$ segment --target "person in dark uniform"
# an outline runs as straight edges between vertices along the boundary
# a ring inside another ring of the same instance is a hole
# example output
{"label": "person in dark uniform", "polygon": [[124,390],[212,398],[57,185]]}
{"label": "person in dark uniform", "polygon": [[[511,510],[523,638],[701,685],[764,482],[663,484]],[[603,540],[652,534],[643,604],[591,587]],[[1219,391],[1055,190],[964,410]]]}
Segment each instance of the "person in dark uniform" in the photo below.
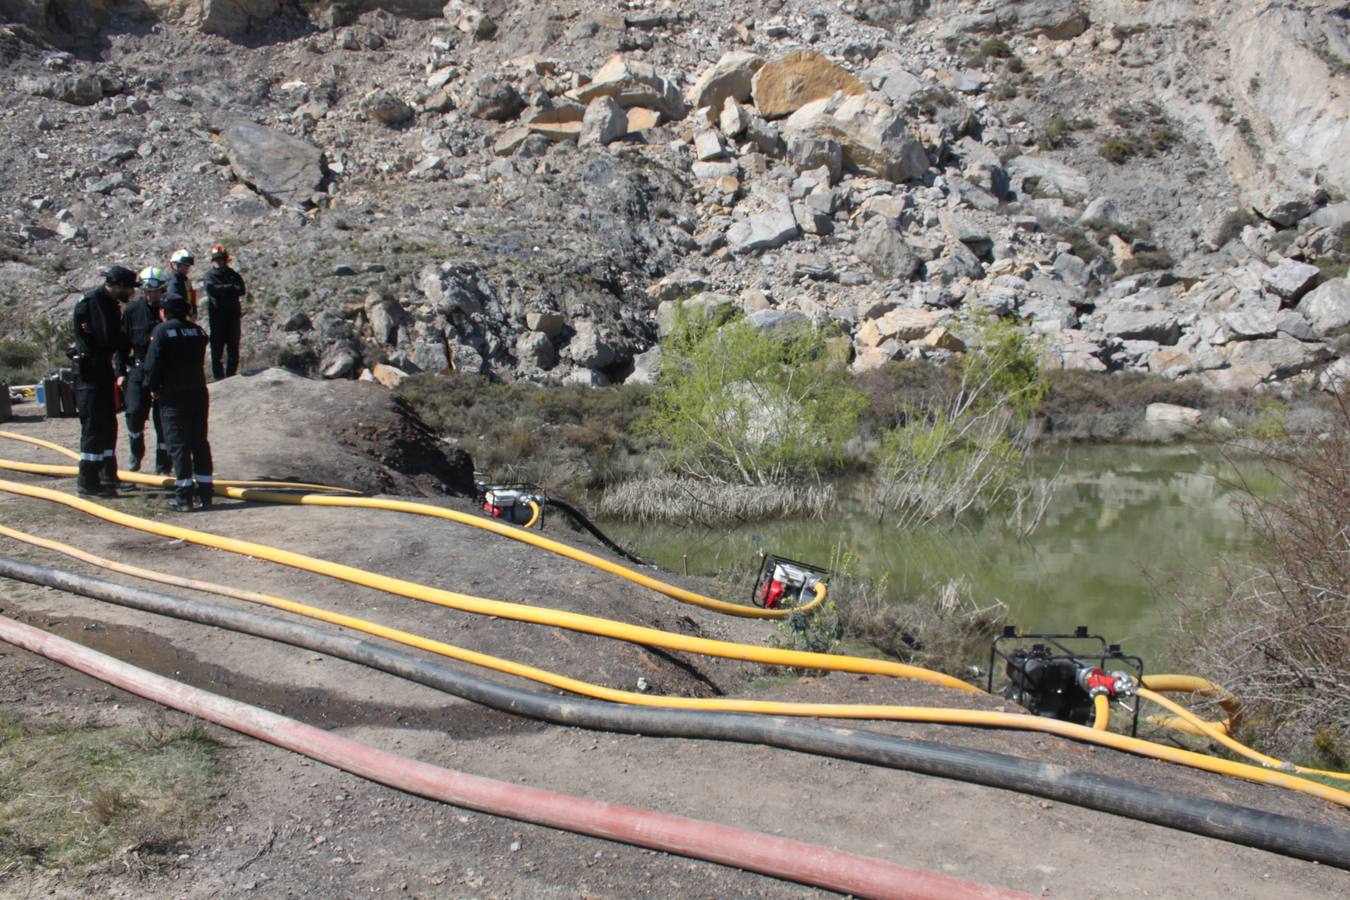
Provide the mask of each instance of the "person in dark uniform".
{"label": "person in dark uniform", "polygon": [[112,266],[103,273],[104,284],[84,295],[75,305],[73,316],[75,348],[73,359],[76,369],[76,405],[81,424],[80,451],[76,492],[86,496],[116,496],[118,483],[115,449],[117,434],[115,386],[124,383],[127,342],[122,327],[121,305],[130,299],[136,288],[136,274],[123,266]]}
{"label": "person in dark uniform", "polygon": [[210,506],[213,498],[213,466],[208,437],[209,398],[203,367],[208,338],[201,327],[187,320],[190,310],[187,298],[169,293],[162,302],[162,322],[152,332],[143,374],[144,384],[159,401],[167,449],[173,464],[176,494],[168,508],[178,511],[191,511],[195,500],[202,507]]}
{"label": "person in dark uniform", "polygon": [[152,419],[156,438],[155,474],[166,475],[171,472],[169,457],[165,448],[159,403],[151,399],[149,390],[143,385],[144,367],[152,330],[161,323],[160,304],[167,287],[167,274],[160,267],[148,267],[139,274],[141,296],[131,302],[123,311],[122,324],[130,346],[125,397],[125,421],[128,432],[130,457],[127,467],[132,472],[140,471],[146,447],[144,432],[147,420]]}
{"label": "person in dark uniform", "polygon": [[211,365],[213,376],[216,380],[235,375],[238,371],[239,351],[241,336],[242,299],[247,293],[243,278],[229,265],[230,256],[223,246],[215,245],[210,253],[212,266],[203,279],[204,290],[207,294]]}
{"label": "person in dark uniform", "polygon": [[169,280],[165,296],[180,296],[186,299],[189,305],[189,317],[192,321],[197,319],[198,306],[197,296],[190,279],[190,272],[195,263],[193,255],[186,249],[178,249],[171,257]]}

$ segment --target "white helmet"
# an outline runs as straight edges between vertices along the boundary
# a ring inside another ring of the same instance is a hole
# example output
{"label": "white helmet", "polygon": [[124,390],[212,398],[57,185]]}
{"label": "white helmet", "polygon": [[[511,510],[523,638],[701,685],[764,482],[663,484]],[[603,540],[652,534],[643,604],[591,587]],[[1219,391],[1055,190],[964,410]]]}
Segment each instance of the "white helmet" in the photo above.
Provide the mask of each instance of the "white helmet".
{"label": "white helmet", "polygon": [[156,267],[148,267],[139,272],[139,279],[141,287],[147,291],[163,290],[167,287],[168,279],[163,269]]}
{"label": "white helmet", "polygon": [[195,260],[192,254],[186,249],[180,248],[171,256],[171,263],[175,265],[181,264],[185,264],[189,266],[194,265]]}

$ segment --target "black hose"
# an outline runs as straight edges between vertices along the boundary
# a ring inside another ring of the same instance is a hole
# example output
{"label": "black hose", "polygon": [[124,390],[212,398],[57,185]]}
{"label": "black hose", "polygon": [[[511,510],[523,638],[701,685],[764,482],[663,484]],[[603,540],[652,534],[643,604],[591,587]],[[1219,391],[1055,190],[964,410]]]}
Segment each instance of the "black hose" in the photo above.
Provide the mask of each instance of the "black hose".
{"label": "black hose", "polygon": [[146,611],[268,638],[381,670],[497,710],[563,725],[647,736],[724,740],[765,745],[969,782],[1028,794],[1350,870],[1350,831],[1213,800],[1183,796],[1117,779],[996,753],[843,728],[824,727],[783,717],[657,709],[555,696],[513,688],[362,639],[272,617],[124,586],[0,556],[0,575]]}
{"label": "black hose", "polygon": [[651,566],[652,564],[626,550],[613,541],[602,532],[579,510],[568,502],[549,495],[547,499],[548,505],[555,506],[564,512],[575,522],[599,540],[602,544],[615,553],[635,564],[645,566]]}

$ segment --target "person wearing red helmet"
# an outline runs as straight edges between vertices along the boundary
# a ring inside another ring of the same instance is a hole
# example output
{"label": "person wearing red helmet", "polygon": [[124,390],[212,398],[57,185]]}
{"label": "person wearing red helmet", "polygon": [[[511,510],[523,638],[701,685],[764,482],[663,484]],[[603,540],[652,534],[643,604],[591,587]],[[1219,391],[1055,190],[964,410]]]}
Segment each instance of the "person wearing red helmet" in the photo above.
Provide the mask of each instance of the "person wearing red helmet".
{"label": "person wearing red helmet", "polygon": [[213,376],[216,380],[235,375],[238,370],[242,312],[242,299],[248,293],[242,278],[229,264],[232,258],[222,245],[215,245],[211,251],[212,267],[205,276],[203,284],[208,300],[208,311],[211,365]]}

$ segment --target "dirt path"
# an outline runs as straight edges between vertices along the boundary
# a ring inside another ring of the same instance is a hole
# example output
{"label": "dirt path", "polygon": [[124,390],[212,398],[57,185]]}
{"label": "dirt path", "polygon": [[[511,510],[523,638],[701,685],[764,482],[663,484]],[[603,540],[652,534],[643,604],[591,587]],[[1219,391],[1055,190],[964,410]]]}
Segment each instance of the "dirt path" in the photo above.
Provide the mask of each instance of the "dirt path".
{"label": "dirt path", "polygon": [[[712,742],[622,736],[550,726],[483,709],[368,669],[267,642],[8,582],[0,584],[0,608],[7,614],[151,669],[419,759],[482,775],[761,830],[1051,897],[1334,897],[1350,893],[1350,874],[1250,849],[1007,792],[775,750]],[[160,875],[136,876],[112,867],[75,878],[33,874],[0,881],[5,896],[223,897],[280,896],[627,897],[636,896],[802,897],[818,892],[729,869],[473,813],[393,791],[214,727],[226,746],[227,775],[212,825],[191,836],[189,849]],[[632,689],[642,677],[654,691],[776,698],[1000,705],[921,685],[835,675],[757,689],[747,686],[759,669],[730,661],[672,658],[608,640],[476,616],[392,597],[310,574],[102,524],[64,508],[0,493],[0,521],[126,561],[311,602],[605,684]],[[245,538],[468,593],[580,611],[673,630],[762,643],[769,626],[707,614],[562,559],[475,529],[390,513],[223,504],[208,513],[172,518],[194,528]],[[1350,817],[1322,802],[1042,736],[878,723],[867,728],[982,747],[1350,827]],[[106,724],[184,718],[5,645],[0,647],[0,702],[26,716],[75,716]],[[268,475],[243,449],[260,445],[267,422],[222,416],[223,402],[212,416],[220,474]],[[42,420],[29,405],[3,427],[73,446],[78,428],[72,420]],[[3,540],[2,554],[107,577],[71,560]],[[306,474],[306,456],[323,457],[330,447],[301,421],[308,444],[290,460],[287,474]],[[0,440],[0,458],[58,462],[49,451]],[[111,505],[160,518],[162,499],[142,492]],[[3,475],[69,490],[71,482]],[[582,542],[556,525],[549,535]]]}

